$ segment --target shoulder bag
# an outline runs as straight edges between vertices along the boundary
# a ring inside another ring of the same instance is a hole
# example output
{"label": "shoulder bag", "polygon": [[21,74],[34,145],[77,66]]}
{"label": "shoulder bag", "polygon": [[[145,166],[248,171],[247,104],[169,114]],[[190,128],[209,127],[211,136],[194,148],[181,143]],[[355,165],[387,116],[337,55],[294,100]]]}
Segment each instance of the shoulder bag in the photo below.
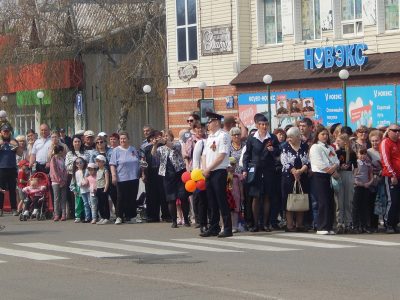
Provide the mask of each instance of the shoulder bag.
{"label": "shoulder bag", "polygon": [[[309,209],[309,199],[308,194],[303,193],[301,183],[296,180],[294,184],[292,193],[288,195],[287,204],[287,208],[286,206],[287,211],[300,212],[308,211]],[[299,185],[299,192],[301,193],[297,193],[297,185]]]}

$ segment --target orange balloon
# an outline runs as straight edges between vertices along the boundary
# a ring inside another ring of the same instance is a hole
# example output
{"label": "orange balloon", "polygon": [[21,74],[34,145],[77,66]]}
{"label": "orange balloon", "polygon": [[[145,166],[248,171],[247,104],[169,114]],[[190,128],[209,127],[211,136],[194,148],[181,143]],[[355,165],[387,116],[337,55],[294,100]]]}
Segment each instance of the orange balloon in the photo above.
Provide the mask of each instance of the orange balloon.
{"label": "orange balloon", "polygon": [[201,191],[204,191],[206,188],[206,184],[205,180],[202,179],[196,182],[196,188]]}
{"label": "orange balloon", "polygon": [[190,192],[191,193],[195,191],[196,189],[196,182],[192,180],[188,180],[185,184],[185,187],[186,191]]}
{"label": "orange balloon", "polygon": [[183,183],[185,183],[189,181],[190,179],[191,181],[191,173],[187,171],[185,172],[181,175],[181,179]]}

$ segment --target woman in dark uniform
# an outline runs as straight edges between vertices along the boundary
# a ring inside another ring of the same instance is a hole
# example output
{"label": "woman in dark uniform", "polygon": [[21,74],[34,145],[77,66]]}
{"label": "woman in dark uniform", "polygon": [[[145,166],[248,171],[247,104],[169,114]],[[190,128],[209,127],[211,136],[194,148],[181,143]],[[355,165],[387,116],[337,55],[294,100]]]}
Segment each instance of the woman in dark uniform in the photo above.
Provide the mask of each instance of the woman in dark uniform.
{"label": "woman in dark uniform", "polygon": [[270,207],[270,201],[274,194],[274,190],[277,185],[275,173],[276,172],[275,165],[280,153],[278,140],[276,136],[268,132],[269,126],[267,118],[261,114],[255,116],[257,131],[254,135],[249,137],[246,143],[246,150],[243,157],[243,163],[244,169],[243,176],[247,179],[249,191],[249,196],[253,198],[252,208],[254,220],[254,227],[250,229],[251,232],[255,232],[259,231],[259,224],[260,208],[261,202],[263,202],[264,212],[263,211],[264,219],[264,230],[269,231],[268,222]]}

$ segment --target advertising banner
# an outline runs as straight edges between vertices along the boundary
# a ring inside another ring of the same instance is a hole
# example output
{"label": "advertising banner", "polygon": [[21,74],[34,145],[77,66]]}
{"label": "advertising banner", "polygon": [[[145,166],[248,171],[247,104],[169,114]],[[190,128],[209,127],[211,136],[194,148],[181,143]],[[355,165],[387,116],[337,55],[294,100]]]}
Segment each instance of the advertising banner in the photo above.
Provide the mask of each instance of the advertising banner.
{"label": "advertising banner", "polygon": [[[239,112],[239,116],[242,121],[245,125],[249,127],[254,125],[253,117],[257,113],[262,113],[268,116],[268,101],[267,92],[263,93],[259,93],[241,94],[238,96]],[[276,100],[281,101],[286,101],[287,99],[298,98],[300,93],[297,91],[284,91],[280,92],[271,92],[271,104],[272,124],[272,128],[283,127],[294,122],[295,118],[289,116],[284,118],[276,118]]]}
{"label": "advertising banner", "polygon": [[353,130],[362,125],[369,127],[373,127],[388,126],[390,123],[395,122],[396,116],[396,110],[395,87],[394,85],[384,85],[380,86],[347,87],[348,124]]}
{"label": "advertising banner", "polygon": [[300,98],[306,98],[310,97],[314,99],[315,113],[313,119],[317,122],[322,124],[326,126],[330,126],[336,123],[343,123],[344,115],[343,117],[344,110],[343,108],[344,106],[342,89],[323,89],[319,90],[304,90],[300,92]]}

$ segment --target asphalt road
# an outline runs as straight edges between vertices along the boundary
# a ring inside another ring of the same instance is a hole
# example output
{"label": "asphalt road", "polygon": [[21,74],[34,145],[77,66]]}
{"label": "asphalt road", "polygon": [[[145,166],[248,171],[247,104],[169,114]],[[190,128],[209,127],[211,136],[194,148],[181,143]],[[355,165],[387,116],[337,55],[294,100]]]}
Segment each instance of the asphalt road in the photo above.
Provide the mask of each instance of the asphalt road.
{"label": "asphalt road", "polygon": [[313,234],[286,234],[282,232],[240,233],[229,239],[199,238],[197,229],[191,228],[171,229],[167,223],[108,225],[75,224],[71,221],[55,223],[51,221],[35,221],[21,222],[15,217],[5,215],[0,220],[6,227],[0,234],[0,264],[1,288],[0,299],[189,299],[400,299],[400,287],[398,281],[400,270],[400,235],[375,234],[371,235],[345,235],[321,238]]}

